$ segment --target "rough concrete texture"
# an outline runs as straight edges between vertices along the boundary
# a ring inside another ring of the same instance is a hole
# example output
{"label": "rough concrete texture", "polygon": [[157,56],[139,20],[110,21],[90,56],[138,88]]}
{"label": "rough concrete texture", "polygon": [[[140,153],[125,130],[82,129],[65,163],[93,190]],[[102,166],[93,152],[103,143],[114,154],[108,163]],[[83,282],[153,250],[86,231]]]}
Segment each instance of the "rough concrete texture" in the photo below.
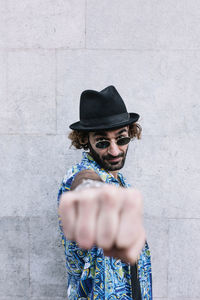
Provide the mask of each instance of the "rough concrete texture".
{"label": "rough concrete texture", "polygon": [[115,85],[126,102],[128,111],[138,112],[141,116],[140,120],[143,130],[142,140],[131,142],[124,172],[130,183],[142,191],[144,202],[145,226],[152,255],[153,285],[154,298],[158,300],[195,300],[199,299],[200,275],[199,271],[200,191],[200,117],[200,33],[199,17],[200,11],[200,0],[128,0],[124,1],[86,0],[19,0],[0,0],[0,177],[0,300],[66,300],[66,280],[64,254],[59,235],[57,216],[57,192],[63,176],[71,164],[80,160],[81,152],[70,149],[67,137],[69,123],[77,121],[80,93],[85,89],[93,89],[100,90],[111,84]]}

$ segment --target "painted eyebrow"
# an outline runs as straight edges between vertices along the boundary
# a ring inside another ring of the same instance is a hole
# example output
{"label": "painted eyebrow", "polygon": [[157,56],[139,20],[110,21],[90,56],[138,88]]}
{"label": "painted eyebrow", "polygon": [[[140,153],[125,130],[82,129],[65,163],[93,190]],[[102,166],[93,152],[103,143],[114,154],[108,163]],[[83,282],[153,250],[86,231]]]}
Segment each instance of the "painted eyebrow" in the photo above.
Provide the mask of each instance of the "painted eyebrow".
{"label": "painted eyebrow", "polygon": [[[94,135],[94,137],[99,136],[107,136],[107,132],[105,131],[98,131],[100,132],[95,132]],[[117,131],[116,136],[121,134],[125,132],[128,132],[128,130],[124,128],[125,129],[121,129],[118,133]]]}

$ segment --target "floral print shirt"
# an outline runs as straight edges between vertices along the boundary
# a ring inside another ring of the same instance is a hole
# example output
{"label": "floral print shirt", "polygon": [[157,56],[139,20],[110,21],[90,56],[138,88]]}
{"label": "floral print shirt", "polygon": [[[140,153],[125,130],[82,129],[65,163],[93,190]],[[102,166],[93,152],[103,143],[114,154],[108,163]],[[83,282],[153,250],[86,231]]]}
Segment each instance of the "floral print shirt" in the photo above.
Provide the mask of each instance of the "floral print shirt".
{"label": "floral print shirt", "polygon": [[[66,259],[66,267],[68,275],[67,292],[69,300],[86,299],[92,299],[96,300],[103,299],[113,300],[115,299],[128,300],[132,299],[131,278],[130,265],[125,263],[118,259],[111,257],[104,256],[103,249],[96,247],[96,246],[89,250],[80,249],[76,242],[72,241],[66,239],[63,233],[60,218],[59,221],[62,239],[62,243],[64,247]],[[83,152],[83,157],[81,163],[75,165],[68,171],[63,180],[58,193],[58,205],[62,193],[69,191],[74,178],[81,171],[85,169],[90,169],[95,171],[105,183],[119,185],[119,181],[116,179],[109,173],[99,166],[87,152]],[[139,256],[138,265],[138,273],[141,291],[142,300],[152,300],[152,284],[151,261],[151,256],[147,240]],[[119,171],[118,176],[121,183],[124,187],[130,187],[121,173]]]}

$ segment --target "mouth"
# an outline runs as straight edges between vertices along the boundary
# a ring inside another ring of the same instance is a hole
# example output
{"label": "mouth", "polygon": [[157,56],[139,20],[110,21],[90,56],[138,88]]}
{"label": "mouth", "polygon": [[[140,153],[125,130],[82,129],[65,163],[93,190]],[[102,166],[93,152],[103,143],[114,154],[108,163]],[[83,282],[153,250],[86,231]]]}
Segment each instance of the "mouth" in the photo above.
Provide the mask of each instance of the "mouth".
{"label": "mouth", "polygon": [[110,162],[118,162],[122,159],[120,158],[112,158],[110,159],[106,159]]}

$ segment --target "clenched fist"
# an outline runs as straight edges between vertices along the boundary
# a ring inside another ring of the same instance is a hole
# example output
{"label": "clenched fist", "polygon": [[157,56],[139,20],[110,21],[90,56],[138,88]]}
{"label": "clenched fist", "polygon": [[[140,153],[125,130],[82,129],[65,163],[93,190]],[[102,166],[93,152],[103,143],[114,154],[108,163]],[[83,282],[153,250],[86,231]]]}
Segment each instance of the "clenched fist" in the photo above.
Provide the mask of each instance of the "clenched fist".
{"label": "clenched fist", "polygon": [[59,207],[59,213],[61,220],[64,233],[67,239],[72,240],[77,242],[81,248],[88,249],[95,245],[103,249],[105,255],[120,258],[120,259],[130,263],[135,263],[145,243],[146,237],[143,225],[143,207],[141,194],[138,190],[130,188],[128,189],[105,184],[103,186],[86,188],[79,191],[70,191],[62,194]]}

